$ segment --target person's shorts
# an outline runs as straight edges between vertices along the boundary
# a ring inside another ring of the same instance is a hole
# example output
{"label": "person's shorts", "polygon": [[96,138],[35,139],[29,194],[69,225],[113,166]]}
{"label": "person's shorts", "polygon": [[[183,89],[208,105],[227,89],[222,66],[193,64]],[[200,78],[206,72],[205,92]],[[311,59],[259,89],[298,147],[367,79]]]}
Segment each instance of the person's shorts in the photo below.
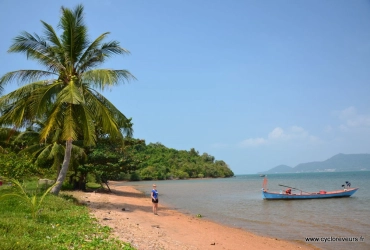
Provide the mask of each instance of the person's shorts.
{"label": "person's shorts", "polygon": [[155,199],[157,200],[152,199],[152,203],[158,203],[158,199]]}

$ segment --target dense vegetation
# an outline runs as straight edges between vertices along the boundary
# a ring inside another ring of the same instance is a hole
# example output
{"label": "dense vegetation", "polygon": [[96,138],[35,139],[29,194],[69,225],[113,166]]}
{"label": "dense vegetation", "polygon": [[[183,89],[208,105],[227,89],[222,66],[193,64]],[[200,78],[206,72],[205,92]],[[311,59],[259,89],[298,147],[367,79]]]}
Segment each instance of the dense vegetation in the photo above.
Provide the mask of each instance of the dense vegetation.
{"label": "dense vegetation", "polygon": [[1,140],[0,157],[0,175],[24,180],[27,176],[50,177],[58,182],[50,192],[57,195],[62,187],[85,189],[85,185],[88,181],[106,183],[110,179],[120,180],[124,179],[137,180],[198,178],[209,177],[228,177],[234,175],[226,164],[205,153],[201,155],[193,148],[189,151],[170,149],[159,143],[146,145],[144,140],[131,139],[133,129],[131,119],[127,117],[99,92],[108,87],[119,85],[135,78],[128,70],[99,69],[111,56],[130,54],[116,41],[104,42],[110,32],[104,33],[92,40],[88,37],[88,29],[84,22],[84,7],[80,4],[73,9],[62,7],[58,27],[60,34],[49,24],[41,20],[43,35],[24,32],[14,38],[8,52],[24,54],[28,59],[38,62],[43,69],[11,71],[0,77],[0,94],[6,84],[16,82],[21,87],[0,97],[0,136]]}
{"label": "dense vegetation", "polygon": [[[31,249],[35,250],[48,249],[112,249],[120,250],[123,249],[127,250],[134,249],[128,244],[111,237],[111,228],[99,225],[96,219],[90,217],[87,207],[75,204],[71,196],[64,195],[56,196],[50,195],[46,196],[40,210],[37,211],[37,218],[31,216],[30,206],[20,198],[15,196],[7,197],[5,196],[14,193],[19,193],[14,186],[4,185],[0,187],[0,198],[1,202],[0,211],[0,249],[4,250],[17,249]],[[25,190],[28,194],[36,191],[36,181],[28,182]]]}
{"label": "dense vegetation", "polygon": [[128,149],[129,154],[134,157],[134,161],[137,165],[137,170],[133,173],[137,175],[131,175],[131,179],[135,179],[136,176],[143,180],[160,179],[177,179],[215,177],[230,177],[234,175],[233,173],[224,161],[220,160],[215,160],[215,157],[206,153],[201,154],[193,148],[188,151],[184,150],[178,150],[166,147],[160,143],[151,143],[147,145],[144,140],[132,140],[129,148]]}
{"label": "dense vegetation", "polygon": [[[234,174],[223,160],[217,160],[212,156],[206,153],[201,154],[193,148],[188,151],[168,148],[159,143],[152,143],[146,144],[144,140],[130,138],[126,138],[123,145],[118,141],[113,141],[109,139],[102,138],[98,140],[97,146],[84,148],[85,157],[76,157],[72,154],[73,163],[68,173],[64,188],[71,189],[85,189],[87,182],[107,183],[108,180],[130,180],[134,181],[143,180],[154,180],[200,178],[232,177]],[[20,136],[22,133],[6,130],[10,133],[18,134],[18,136],[14,136],[8,141],[1,141],[3,151],[0,155],[0,175],[18,179],[23,179],[33,176],[44,177],[56,179],[56,170],[54,165],[55,157],[50,157],[50,154],[36,154],[30,154],[28,149],[34,147],[34,141]],[[39,142],[36,147],[45,148]],[[24,139],[19,143],[19,137]],[[4,136],[4,138],[9,138],[9,136]]]}
{"label": "dense vegetation", "polygon": [[[118,41],[103,42],[110,32],[103,33],[94,40],[89,40],[87,27],[84,23],[83,6],[79,4],[75,9],[61,8],[59,25],[60,34],[49,24],[42,20],[43,35],[24,32],[14,38],[8,52],[21,54],[39,63],[43,69],[27,70],[17,70],[7,73],[0,77],[0,95],[5,85],[15,81],[20,87],[0,97],[0,214],[0,249],[134,249],[129,245],[110,237],[110,228],[100,226],[88,213],[85,207],[77,206],[61,195],[57,197],[61,189],[84,189],[95,187],[95,183],[106,183],[108,188],[108,180],[125,180],[175,179],[234,176],[224,161],[216,161],[214,157],[205,153],[201,155],[193,148],[189,151],[170,149],[159,143],[146,145],[145,141],[131,138],[133,129],[131,119],[127,117],[99,92],[106,88],[118,85],[135,78],[128,70],[96,69],[112,56],[129,54],[129,51],[121,47]],[[40,193],[35,184],[40,177],[56,180],[55,184]],[[24,189],[20,182],[32,180],[34,185],[31,191]]]}
{"label": "dense vegetation", "polygon": [[[115,55],[126,55],[130,52],[119,45],[119,41],[104,42],[110,32],[106,32],[91,40],[88,35],[88,28],[84,22],[84,8],[81,4],[72,9],[61,7],[59,25],[54,29],[52,25],[42,21],[43,35],[33,34],[25,31],[14,38],[8,52],[23,54],[28,59],[38,62],[42,69],[27,70],[23,69],[9,72],[0,77],[0,93],[6,84],[15,82],[21,87],[0,97],[0,125],[7,127],[26,128],[35,124],[39,124],[38,138],[43,144],[44,148],[39,150],[39,154],[46,154],[53,155],[58,165],[58,171],[57,185],[50,191],[54,194],[58,194],[67,175],[71,164],[73,150],[79,150],[73,142],[79,141],[84,147],[95,146],[99,135],[104,135],[115,140],[123,140],[124,135],[130,136],[132,132],[132,122],[107,99],[100,92],[107,88],[118,85],[135,78],[129,71],[121,69],[111,69],[97,68],[105,63],[107,59]],[[60,161],[59,155],[65,157]]]}

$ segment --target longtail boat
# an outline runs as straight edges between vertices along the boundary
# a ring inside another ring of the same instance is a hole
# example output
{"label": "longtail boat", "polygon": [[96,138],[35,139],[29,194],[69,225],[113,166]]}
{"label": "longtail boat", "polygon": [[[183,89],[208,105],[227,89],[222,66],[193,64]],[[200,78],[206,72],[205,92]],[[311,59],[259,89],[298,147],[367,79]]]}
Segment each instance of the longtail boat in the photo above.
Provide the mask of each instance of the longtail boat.
{"label": "longtail boat", "polygon": [[336,198],[340,198],[349,197],[355,193],[359,188],[350,188],[351,185],[347,180],[346,185],[342,185],[342,190],[329,191],[321,190],[318,192],[307,192],[293,187],[282,185],[278,185],[288,188],[284,191],[276,192],[269,192],[267,188],[267,178],[264,178],[263,183],[262,194],[262,198],[266,200],[284,200],[307,199],[319,199]]}

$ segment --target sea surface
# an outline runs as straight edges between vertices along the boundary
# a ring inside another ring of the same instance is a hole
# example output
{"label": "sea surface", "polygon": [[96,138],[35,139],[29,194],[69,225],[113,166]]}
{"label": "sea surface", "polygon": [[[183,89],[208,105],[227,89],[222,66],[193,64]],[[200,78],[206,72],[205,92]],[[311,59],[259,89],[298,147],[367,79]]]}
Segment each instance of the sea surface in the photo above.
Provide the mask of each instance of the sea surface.
{"label": "sea surface", "polygon": [[[241,175],[231,178],[183,180],[174,180],[156,181],[160,204],[190,215],[201,214],[204,218],[222,224],[246,230],[257,234],[271,237],[305,242],[305,237],[356,237],[359,242],[309,242],[322,249],[334,250],[355,249],[355,250],[370,249],[370,171],[352,172],[306,173],[292,174],[271,174],[267,176],[269,191],[275,191],[286,190],[278,184],[297,188],[309,192],[340,190],[345,182],[350,181],[352,187],[361,188],[350,198],[327,199],[267,201],[262,199],[261,191],[263,178],[258,175]],[[126,182],[121,185],[130,185],[150,196],[153,181],[143,181],[139,182]]]}

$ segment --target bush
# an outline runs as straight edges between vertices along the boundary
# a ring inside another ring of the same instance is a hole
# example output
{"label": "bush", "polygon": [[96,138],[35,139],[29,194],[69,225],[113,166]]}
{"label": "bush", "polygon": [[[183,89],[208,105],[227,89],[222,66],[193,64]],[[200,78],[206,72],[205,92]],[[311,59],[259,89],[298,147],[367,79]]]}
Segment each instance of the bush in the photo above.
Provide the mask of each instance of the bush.
{"label": "bush", "polygon": [[11,153],[7,154],[0,154],[0,176],[5,176],[9,178],[12,178],[20,180],[21,179],[26,179],[31,177],[32,176],[37,175],[41,175],[43,174],[41,169],[37,168],[32,162],[33,161],[30,157],[23,155],[18,155],[14,153]]}
{"label": "bush", "polygon": [[[101,249],[124,250],[135,250],[129,244],[112,237],[111,232],[111,228],[100,225],[95,218],[90,217],[88,208],[84,206],[76,205],[73,200],[69,196],[61,196],[47,195],[44,200],[42,208],[43,210],[35,221],[29,214],[29,207],[17,197],[9,197],[1,202],[0,211],[0,249],[4,250],[17,249],[31,249],[35,250],[50,249]],[[4,186],[0,186],[0,196],[11,193],[14,187]],[[30,187],[37,186],[33,183]],[[62,198],[65,197],[69,200]]]}
{"label": "bush", "polygon": [[101,184],[93,182],[90,182],[86,183],[86,188],[94,189],[98,189],[102,187]]}
{"label": "bush", "polygon": [[177,173],[177,177],[180,179],[185,179],[189,178],[189,174],[185,172],[181,171],[178,171]]}
{"label": "bush", "polygon": [[74,190],[74,187],[72,183],[64,182],[63,181],[62,188],[61,189],[66,191],[70,190]]}
{"label": "bush", "polygon": [[141,180],[139,175],[136,171],[132,173],[131,173],[130,177],[130,181],[140,181]]}

